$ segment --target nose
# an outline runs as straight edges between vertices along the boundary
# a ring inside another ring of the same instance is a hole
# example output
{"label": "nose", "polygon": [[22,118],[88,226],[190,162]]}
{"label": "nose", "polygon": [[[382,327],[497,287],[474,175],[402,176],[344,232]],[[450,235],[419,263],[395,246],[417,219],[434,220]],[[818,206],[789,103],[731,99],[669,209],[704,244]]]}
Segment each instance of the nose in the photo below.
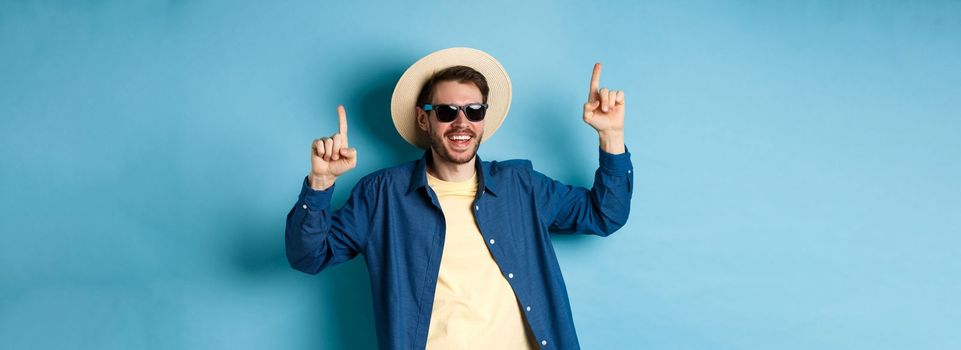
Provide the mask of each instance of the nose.
{"label": "nose", "polygon": [[457,115],[457,116],[454,121],[451,122],[452,126],[469,125],[470,125],[471,122],[467,119],[465,112],[462,110],[458,110]]}

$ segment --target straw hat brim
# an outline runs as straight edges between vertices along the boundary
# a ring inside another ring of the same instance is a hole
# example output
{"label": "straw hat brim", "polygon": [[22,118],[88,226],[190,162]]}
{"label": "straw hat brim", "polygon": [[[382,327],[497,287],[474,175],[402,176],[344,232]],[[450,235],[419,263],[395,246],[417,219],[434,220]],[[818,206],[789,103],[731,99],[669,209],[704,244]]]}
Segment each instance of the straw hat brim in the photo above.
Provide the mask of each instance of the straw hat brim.
{"label": "straw hat brim", "polygon": [[416,125],[416,105],[418,96],[423,86],[436,72],[449,67],[461,65],[471,67],[486,77],[489,89],[487,102],[489,106],[485,118],[484,137],[482,143],[489,139],[502,124],[508,112],[511,101],[511,82],[506,71],[500,63],[488,53],[472,48],[458,47],[436,51],[422,58],[409,67],[401,77],[395,87],[391,98],[391,112],[394,125],[399,134],[409,143],[423,149],[429,148],[429,136]]}

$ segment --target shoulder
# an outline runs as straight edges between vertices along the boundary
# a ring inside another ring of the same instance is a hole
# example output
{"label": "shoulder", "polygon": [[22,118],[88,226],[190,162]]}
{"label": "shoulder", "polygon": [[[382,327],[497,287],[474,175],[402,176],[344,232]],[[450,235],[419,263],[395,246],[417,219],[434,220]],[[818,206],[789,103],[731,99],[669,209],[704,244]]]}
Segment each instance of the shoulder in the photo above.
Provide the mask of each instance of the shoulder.
{"label": "shoulder", "polygon": [[531,161],[527,159],[511,159],[509,160],[504,160],[484,162],[485,169],[496,182],[513,181],[520,181],[520,183],[535,186],[547,182],[553,181],[553,179],[535,170]]}
{"label": "shoulder", "polygon": [[509,160],[498,160],[487,162],[486,160],[484,165],[489,168],[490,175],[501,175],[509,173],[530,173],[533,169],[532,161],[525,159],[511,159]]}
{"label": "shoulder", "polygon": [[393,166],[380,169],[372,172],[365,176],[364,178],[370,180],[388,178],[402,176],[410,177],[417,163],[416,159]]}
{"label": "shoulder", "polygon": [[376,170],[362,177],[358,182],[358,186],[366,188],[378,188],[382,189],[386,187],[399,186],[405,186],[410,183],[413,172],[416,166],[417,160],[403,163],[393,166]]}
{"label": "shoulder", "polygon": [[506,185],[509,183],[530,184],[533,176],[536,172],[533,169],[532,161],[525,159],[511,159],[509,160],[500,160],[487,162],[485,161],[483,165],[485,172],[490,178],[495,185]]}

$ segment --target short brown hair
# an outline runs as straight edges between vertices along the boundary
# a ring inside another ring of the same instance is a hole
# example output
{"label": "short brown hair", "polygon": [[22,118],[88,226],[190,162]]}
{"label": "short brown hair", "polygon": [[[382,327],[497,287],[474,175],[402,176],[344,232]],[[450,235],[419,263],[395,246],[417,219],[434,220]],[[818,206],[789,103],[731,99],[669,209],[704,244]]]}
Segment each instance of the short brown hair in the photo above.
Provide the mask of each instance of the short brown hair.
{"label": "short brown hair", "polygon": [[456,81],[460,83],[473,83],[481,91],[483,98],[483,103],[486,103],[489,91],[489,89],[486,78],[479,72],[467,66],[454,66],[446,68],[435,73],[422,88],[417,99],[417,106],[420,107],[431,103],[434,93],[434,88],[437,83],[448,81]]}

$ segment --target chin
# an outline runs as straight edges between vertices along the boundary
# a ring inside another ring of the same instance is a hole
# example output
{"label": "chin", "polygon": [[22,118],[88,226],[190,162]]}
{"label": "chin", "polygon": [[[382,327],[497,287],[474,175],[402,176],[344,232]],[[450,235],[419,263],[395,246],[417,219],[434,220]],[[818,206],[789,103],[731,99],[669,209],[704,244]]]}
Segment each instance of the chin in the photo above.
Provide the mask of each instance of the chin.
{"label": "chin", "polygon": [[479,137],[473,146],[464,151],[456,151],[451,148],[451,146],[439,140],[431,140],[434,141],[431,145],[437,155],[445,162],[455,164],[464,164],[469,162],[474,159],[479,148],[480,140]]}
{"label": "chin", "polygon": [[439,154],[443,160],[450,163],[459,164],[464,164],[470,162],[476,155],[477,150],[479,145],[474,144],[474,147],[464,151],[455,151],[448,147],[441,147]]}
{"label": "chin", "polygon": [[453,154],[446,152],[444,152],[448,154],[444,155],[444,157],[448,161],[452,163],[459,164],[464,164],[470,162],[476,155],[476,150],[474,151]]}

